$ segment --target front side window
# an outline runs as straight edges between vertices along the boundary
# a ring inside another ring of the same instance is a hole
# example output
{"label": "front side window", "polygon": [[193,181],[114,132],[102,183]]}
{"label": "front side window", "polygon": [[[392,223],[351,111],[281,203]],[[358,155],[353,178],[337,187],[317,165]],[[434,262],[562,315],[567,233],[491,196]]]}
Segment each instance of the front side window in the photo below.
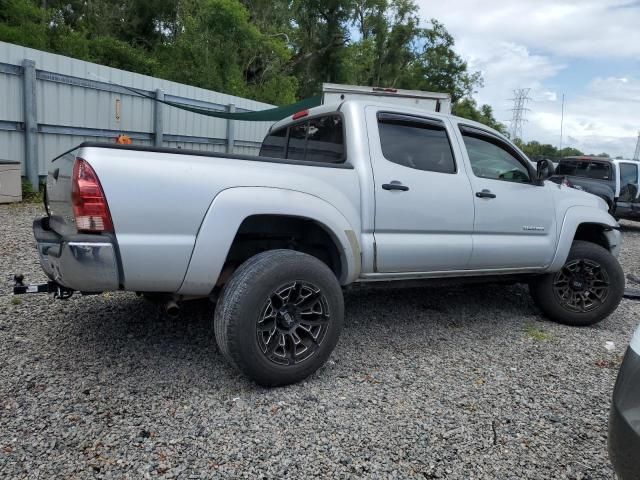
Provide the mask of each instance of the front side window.
{"label": "front side window", "polygon": [[343,129],[343,124],[341,116],[333,114],[326,116],[313,118],[309,120],[294,124],[271,133],[264,139],[259,155],[275,158],[284,158],[294,160],[300,160],[324,163],[342,163],[345,159],[345,153]]}
{"label": "front side window", "polygon": [[637,166],[632,164],[624,163],[620,163],[620,179],[621,187],[624,187],[630,184],[638,184],[638,173]]}
{"label": "front side window", "polygon": [[379,114],[378,119],[378,125],[382,152],[384,157],[389,161],[407,167],[419,170],[450,174],[456,172],[456,166],[447,134],[443,125],[436,122],[424,121],[418,118],[405,117],[391,114]]}
{"label": "front side window", "polygon": [[473,172],[477,177],[498,180],[523,183],[531,181],[529,171],[521,161],[507,149],[501,146],[499,141],[475,135],[463,134],[465,144]]}

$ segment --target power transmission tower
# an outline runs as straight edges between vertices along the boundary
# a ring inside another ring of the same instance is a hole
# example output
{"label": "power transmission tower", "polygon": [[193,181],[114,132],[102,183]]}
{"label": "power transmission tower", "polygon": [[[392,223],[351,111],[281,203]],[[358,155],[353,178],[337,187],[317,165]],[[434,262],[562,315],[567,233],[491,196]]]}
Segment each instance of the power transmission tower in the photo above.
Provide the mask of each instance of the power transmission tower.
{"label": "power transmission tower", "polygon": [[525,88],[523,89],[518,89],[514,90],[514,99],[513,97],[514,106],[512,110],[513,114],[510,126],[510,132],[512,140],[518,139],[522,141],[522,130],[524,122],[526,122],[525,115],[529,110],[526,106],[527,102],[531,100],[529,96],[530,88]]}
{"label": "power transmission tower", "polygon": [[633,158],[635,160],[640,160],[640,132],[639,130],[638,136],[638,140],[636,146],[635,152]]}

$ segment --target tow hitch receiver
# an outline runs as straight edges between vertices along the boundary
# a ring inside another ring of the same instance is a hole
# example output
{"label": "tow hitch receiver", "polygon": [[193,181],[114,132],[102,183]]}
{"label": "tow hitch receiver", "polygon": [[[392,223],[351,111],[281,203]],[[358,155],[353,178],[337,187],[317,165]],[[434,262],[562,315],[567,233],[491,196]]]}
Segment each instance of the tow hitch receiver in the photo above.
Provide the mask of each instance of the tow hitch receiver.
{"label": "tow hitch receiver", "polygon": [[73,295],[74,290],[68,288],[60,285],[54,281],[50,281],[46,283],[38,284],[24,284],[24,275],[20,274],[16,274],[14,277],[13,295],[42,293],[53,293],[54,298],[67,299]]}

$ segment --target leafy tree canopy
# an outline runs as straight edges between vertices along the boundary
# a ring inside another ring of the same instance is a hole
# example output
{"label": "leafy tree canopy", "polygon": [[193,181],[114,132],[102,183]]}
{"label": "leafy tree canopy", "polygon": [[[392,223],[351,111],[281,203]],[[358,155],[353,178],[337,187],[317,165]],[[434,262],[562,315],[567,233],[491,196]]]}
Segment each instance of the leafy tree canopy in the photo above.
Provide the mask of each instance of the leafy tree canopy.
{"label": "leafy tree canopy", "polygon": [[[486,124],[504,133],[506,127],[496,120],[489,105],[478,106],[472,95],[482,84],[481,73],[469,71],[467,63],[454,51],[455,41],[443,24],[433,19],[425,26],[419,21],[417,0],[19,0],[0,0],[0,40],[118,68],[280,105],[319,93],[323,82],[343,83],[451,93],[454,114]],[[523,147],[531,155],[543,155],[555,147],[531,142]]]}

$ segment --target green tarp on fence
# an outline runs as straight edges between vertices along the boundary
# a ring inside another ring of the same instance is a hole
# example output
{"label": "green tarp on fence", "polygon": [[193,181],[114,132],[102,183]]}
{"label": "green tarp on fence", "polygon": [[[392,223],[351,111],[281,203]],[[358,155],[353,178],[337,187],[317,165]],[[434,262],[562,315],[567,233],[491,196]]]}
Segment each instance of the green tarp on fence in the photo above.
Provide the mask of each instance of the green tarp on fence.
{"label": "green tarp on fence", "polygon": [[248,112],[233,112],[215,111],[207,109],[184,105],[179,103],[159,99],[152,96],[146,95],[137,90],[124,87],[138,95],[143,96],[149,99],[177,108],[195,113],[217,118],[233,120],[254,121],[277,121],[292,115],[297,112],[318,106],[322,104],[322,95],[307,98],[293,104],[264,110]]}

